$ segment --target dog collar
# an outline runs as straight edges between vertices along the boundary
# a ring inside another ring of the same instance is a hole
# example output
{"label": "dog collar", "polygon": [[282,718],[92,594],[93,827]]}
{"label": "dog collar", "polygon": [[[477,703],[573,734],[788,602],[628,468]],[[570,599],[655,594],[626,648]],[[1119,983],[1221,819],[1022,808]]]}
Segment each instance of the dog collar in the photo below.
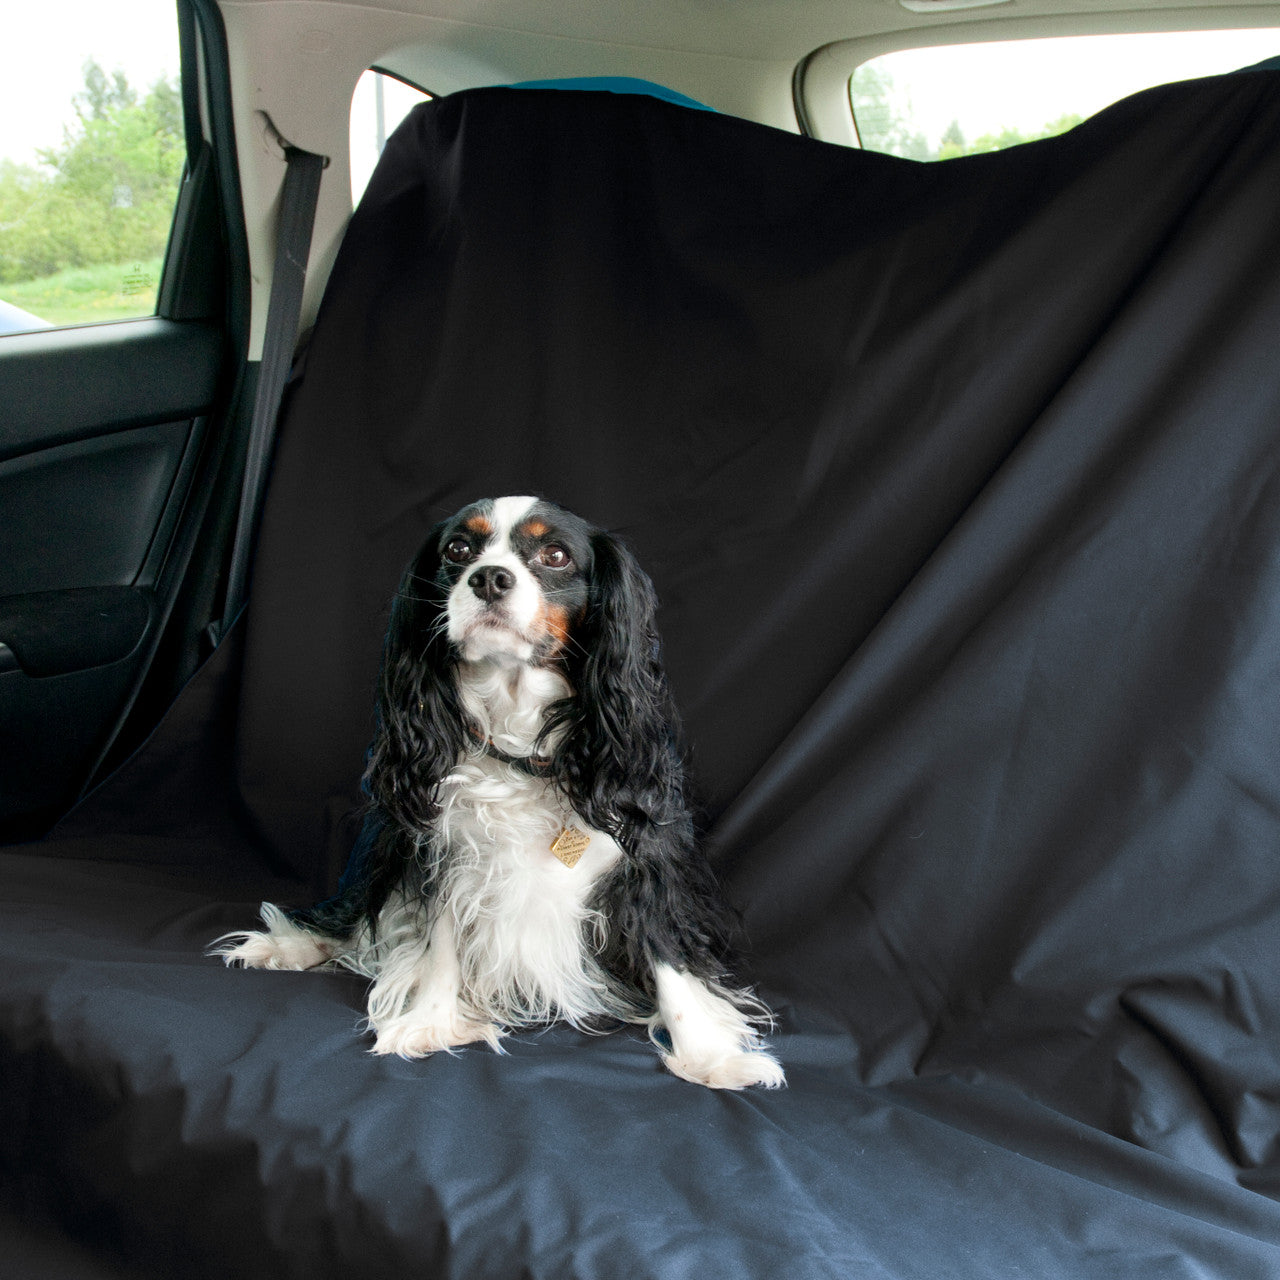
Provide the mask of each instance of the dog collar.
{"label": "dog collar", "polygon": [[552,759],[533,756],[515,756],[502,751],[490,738],[474,734],[477,740],[482,746],[485,754],[532,777],[544,777],[552,763]]}

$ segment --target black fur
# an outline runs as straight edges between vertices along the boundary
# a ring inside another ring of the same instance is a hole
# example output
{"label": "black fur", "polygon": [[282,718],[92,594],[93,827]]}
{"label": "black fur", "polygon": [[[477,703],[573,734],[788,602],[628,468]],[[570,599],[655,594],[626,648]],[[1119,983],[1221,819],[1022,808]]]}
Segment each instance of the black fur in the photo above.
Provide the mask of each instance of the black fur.
{"label": "black fur", "polygon": [[553,761],[556,780],[586,823],[613,836],[627,855],[599,885],[594,904],[609,921],[608,941],[600,958],[605,974],[628,990],[652,998],[652,964],[659,960],[711,980],[727,980],[736,922],[698,845],[685,796],[684,772],[678,748],[678,719],[661,664],[654,589],[629,550],[609,533],[596,532],[592,538],[591,602],[579,642],[566,664],[575,696],[552,709],[543,738],[560,728],[567,730]]}
{"label": "black fur", "polygon": [[[599,883],[593,904],[608,920],[607,939],[597,958],[617,997],[642,1013],[653,1011],[653,964],[660,961],[714,982],[729,982],[736,921],[698,844],[686,799],[677,718],[662,667],[653,586],[623,543],[549,503],[536,507],[574,555],[577,573],[546,587],[573,616],[572,641],[556,657],[575,693],[550,707],[537,754],[551,754],[548,775],[586,825],[612,835],[625,855]],[[432,885],[423,879],[434,859],[421,857],[420,840],[432,830],[441,780],[475,743],[453,681],[459,656],[444,634],[443,608],[460,570],[441,555],[472,507],[433,529],[400,583],[387,634],[378,689],[378,723],[365,779],[371,801],[359,848],[337,897],[293,916],[299,923],[333,936],[349,936],[363,921],[370,923],[395,887],[413,884],[429,897]]]}

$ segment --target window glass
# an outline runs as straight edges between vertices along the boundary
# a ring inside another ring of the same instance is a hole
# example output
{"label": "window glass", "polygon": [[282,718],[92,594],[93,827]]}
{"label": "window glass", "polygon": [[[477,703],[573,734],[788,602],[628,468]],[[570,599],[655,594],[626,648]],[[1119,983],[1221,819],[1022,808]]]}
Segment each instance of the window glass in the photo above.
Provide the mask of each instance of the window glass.
{"label": "window glass", "polygon": [[39,4],[6,3],[0,45],[0,333],[143,316],[155,312],[161,269],[185,156],[180,92],[177,19],[174,0],[42,0]]}
{"label": "window glass", "polygon": [[859,137],[866,148],[913,159],[934,160],[996,150],[1062,132],[1123,97],[1154,85],[1241,69],[1280,53],[1280,29],[1076,37],[952,46],[897,52],[860,65],[850,81],[850,97]]}
{"label": "window glass", "polygon": [[370,69],[362,75],[353,94],[350,118],[350,143],[352,198],[353,205],[358,204],[388,137],[413,107],[431,97],[426,92],[391,75]]}

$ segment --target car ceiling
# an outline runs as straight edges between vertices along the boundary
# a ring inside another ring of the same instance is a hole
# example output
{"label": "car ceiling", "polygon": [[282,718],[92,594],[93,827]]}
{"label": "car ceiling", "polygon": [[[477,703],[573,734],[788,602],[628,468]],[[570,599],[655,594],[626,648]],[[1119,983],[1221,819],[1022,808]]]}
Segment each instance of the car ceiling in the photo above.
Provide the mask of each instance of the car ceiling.
{"label": "car ceiling", "polygon": [[[544,0],[345,0],[341,5],[318,2],[308,6],[316,11],[346,9],[435,19],[490,30],[597,43],[605,48],[630,45],[655,50],[676,50],[759,61],[797,59],[831,41],[892,36],[904,44],[915,44],[923,33],[934,33],[924,41],[985,38],[984,27],[999,38],[1001,29],[1032,23],[1060,33],[1097,28],[1098,24],[1125,29],[1176,26],[1265,26],[1276,5],[1243,6],[1223,0],[1202,0],[1193,6],[1164,0],[1139,0],[1118,4],[1111,0],[1011,0],[969,8],[954,8],[955,0],[937,0],[937,12],[911,12],[897,0],[563,0],[551,5]],[[296,5],[299,0],[237,0],[248,5]]]}

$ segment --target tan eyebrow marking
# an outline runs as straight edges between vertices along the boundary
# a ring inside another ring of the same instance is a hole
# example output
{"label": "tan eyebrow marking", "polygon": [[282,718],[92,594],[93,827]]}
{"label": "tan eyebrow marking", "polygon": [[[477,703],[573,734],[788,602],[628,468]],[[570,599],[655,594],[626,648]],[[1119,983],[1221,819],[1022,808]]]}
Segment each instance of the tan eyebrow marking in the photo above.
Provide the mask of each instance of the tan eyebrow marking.
{"label": "tan eyebrow marking", "polygon": [[539,538],[545,536],[550,530],[546,523],[538,519],[532,519],[525,522],[516,531],[528,537]]}
{"label": "tan eyebrow marking", "polygon": [[485,536],[491,536],[493,532],[492,523],[485,516],[477,514],[464,521],[464,527],[474,533]]}

